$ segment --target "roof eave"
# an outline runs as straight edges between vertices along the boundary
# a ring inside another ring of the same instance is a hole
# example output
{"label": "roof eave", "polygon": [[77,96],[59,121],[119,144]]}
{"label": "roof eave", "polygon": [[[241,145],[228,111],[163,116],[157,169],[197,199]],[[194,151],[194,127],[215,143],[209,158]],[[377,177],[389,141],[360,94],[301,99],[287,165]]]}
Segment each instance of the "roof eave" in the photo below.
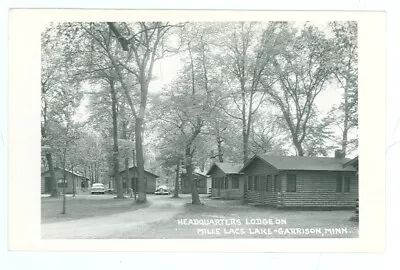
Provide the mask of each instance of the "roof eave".
{"label": "roof eave", "polygon": [[269,165],[277,170],[279,170],[278,168],[270,163],[260,156],[256,154],[257,155],[254,155],[251,159],[246,162],[242,168],[242,169],[239,170],[239,173],[244,173],[244,170],[252,163],[255,158],[257,158],[266,163],[269,164]]}

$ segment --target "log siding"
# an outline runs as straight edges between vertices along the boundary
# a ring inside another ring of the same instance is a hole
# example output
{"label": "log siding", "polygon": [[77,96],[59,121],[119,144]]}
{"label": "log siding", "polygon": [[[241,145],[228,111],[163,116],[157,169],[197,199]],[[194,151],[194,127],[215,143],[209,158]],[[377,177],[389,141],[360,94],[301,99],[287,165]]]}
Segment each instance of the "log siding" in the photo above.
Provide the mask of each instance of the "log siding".
{"label": "log siding", "polygon": [[[244,176],[237,174],[225,174],[222,170],[215,166],[210,173],[212,180],[212,185],[211,192],[211,196],[215,198],[228,199],[244,199]],[[235,177],[239,179],[239,188],[233,188],[232,181]]]}
{"label": "log siding", "polygon": [[[355,172],[316,171],[279,171],[267,163],[259,159],[254,159],[247,167],[244,171],[248,188],[245,193],[245,199],[248,203],[264,205],[269,205],[277,207],[312,208],[347,208],[354,207],[358,194],[358,178]],[[295,188],[292,192],[288,192],[288,178],[295,179]],[[255,181],[262,181],[258,185],[258,189],[255,188]],[[267,189],[267,181],[264,179],[271,179]],[[338,179],[343,179],[340,185]]]}

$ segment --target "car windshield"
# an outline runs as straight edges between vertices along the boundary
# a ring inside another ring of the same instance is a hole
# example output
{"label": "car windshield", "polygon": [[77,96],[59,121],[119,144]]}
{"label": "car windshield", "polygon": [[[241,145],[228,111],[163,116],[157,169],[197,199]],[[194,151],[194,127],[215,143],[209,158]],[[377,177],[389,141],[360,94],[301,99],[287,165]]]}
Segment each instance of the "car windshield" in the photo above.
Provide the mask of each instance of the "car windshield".
{"label": "car windshield", "polygon": [[94,185],[93,183],[93,187],[103,187],[103,184],[99,183],[95,183]]}

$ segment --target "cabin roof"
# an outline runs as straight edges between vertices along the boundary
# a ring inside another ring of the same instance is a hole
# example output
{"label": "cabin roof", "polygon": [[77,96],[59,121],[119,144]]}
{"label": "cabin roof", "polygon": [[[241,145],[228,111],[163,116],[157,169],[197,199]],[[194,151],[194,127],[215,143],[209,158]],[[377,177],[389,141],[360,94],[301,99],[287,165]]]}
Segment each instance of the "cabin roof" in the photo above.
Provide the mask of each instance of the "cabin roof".
{"label": "cabin roof", "polygon": [[245,170],[255,159],[259,159],[264,161],[274,167],[278,170],[292,170],[315,171],[355,171],[355,168],[342,166],[346,163],[351,160],[347,158],[319,157],[295,156],[282,156],[260,155],[254,155],[252,159],[248,161],[241,171]]}
{"label": "cabin roof", "polygon": [[[156,177],[157,179],[159,176],[145,169],[144,168],[145,173],[151,174],[152,175]],[[130,170],[135,169],[138,167],[136,166],[131,166],[129,169]],[[119,173],[122,173],[126,171],[126,169],[122,170],[121,169]]]}
{"label": "cabin roof", "polygon": [[[201,170],[196,168],[196,169],[193,170],[193,174],[196,174],[200,176],[207,177],[207,173],[206,175],[205,172],[201,171]],[[186,174],[186,168],[181,168],[181,172],[182,174]]]}
{"label": "cabin roof", "polygon": [[[77,172],[73,172],[69,170],[65,169],[66,172],[70,174],[72,174],[79,177],[84,177],[83,175]],[[59,170],[63,171],[63,169],[59,167],[55,166],[57,167],[54,167],[54,170]],[[44,171],[40,174],[42,175],[50,171],[48,170]]]}
{"label": "cabin roof", "polygon": [[243,166],[243,164],[241,163],[219,162],[215,162],[210,168],[207,173],[208,176],[215,165],[217,167],[226,174],[239,174],[241,169]]}
{"label": "cabin roof", "polygon": [[354,158],[347,162],[343,164],[344,167],[351,166],[358,166],[358,156]]}

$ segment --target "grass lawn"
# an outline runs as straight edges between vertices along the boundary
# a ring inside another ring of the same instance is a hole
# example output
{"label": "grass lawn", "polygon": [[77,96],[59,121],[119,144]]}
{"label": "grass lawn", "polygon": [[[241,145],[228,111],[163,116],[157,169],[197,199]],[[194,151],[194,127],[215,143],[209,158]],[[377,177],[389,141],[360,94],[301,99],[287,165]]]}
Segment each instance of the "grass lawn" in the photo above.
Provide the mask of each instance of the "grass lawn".
{"label": "grass lawn", "polygon": [[87,218],[93,217],[110,215],[125,212],[133,211],[142,208],[146,207],[150,204],[135,205],[133,199],[128,198],[124,199],[114,199],[115,195],[110,195],[78,195],[74,198],[68,194],[66,201],[66,214],[62,214],[63,197],[61,196],[57,198],[45,197],[41,197],[41,216],[42,224]]}
{"label": "grass lawn", "polygon": [[278,209],[270,207],[258,207],[245,205],[238,201],[204,199],[205,204],[200,206],[188,204],[185,205],[185,211],[177,215],[171,220],[152,224],[146,235],[150,238],[351,238],[358,237],[358,223],[350,220],[354,212],[349,210],[321,211],[308,211],[288,210]]}

